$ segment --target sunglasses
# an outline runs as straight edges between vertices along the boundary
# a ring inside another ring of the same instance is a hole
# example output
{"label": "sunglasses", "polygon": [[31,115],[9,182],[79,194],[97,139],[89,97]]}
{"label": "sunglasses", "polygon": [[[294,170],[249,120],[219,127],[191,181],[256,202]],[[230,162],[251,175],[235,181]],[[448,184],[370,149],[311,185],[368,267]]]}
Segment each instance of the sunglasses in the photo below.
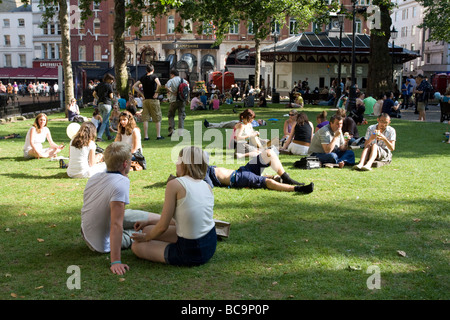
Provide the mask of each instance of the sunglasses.
{"label": "sunglasses", "polygon": [[295,114],[289,114],[289,116],[295,116]]}

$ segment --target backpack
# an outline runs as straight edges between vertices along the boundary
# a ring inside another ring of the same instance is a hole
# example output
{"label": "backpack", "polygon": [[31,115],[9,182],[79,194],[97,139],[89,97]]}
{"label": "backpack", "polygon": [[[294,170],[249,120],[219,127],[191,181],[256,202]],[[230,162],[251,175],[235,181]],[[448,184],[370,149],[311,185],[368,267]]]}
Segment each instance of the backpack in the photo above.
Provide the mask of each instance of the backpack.
{"label": "backpack", "polygon": [[314,156],[306,156],[308,157],[304,157],[294,163],[294,167],[300,169],[306,169],[308,170],[313,169],[317,169],[321,167],[321,164],[319,158]]}
{"label": "backpack", "polygon": [[178,87],[177,100],[180,101],[187,101],[189,97],[189,91],[190,93],[189,87],[185,80],[181,78],[181,82]]}

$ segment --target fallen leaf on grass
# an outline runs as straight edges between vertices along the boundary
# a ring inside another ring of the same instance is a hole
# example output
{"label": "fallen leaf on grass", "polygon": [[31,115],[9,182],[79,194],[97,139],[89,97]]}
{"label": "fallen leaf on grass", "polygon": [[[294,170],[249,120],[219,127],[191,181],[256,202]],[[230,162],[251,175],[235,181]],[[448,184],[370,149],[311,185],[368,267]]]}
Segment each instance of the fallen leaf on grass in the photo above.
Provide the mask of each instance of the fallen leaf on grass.
{"label": "fallen leaf on grass", "polygon": [[46,240],[39,238],[37,238],[37,241],[39,242],[43,242]]}
{"label": "fallen leaf on grass", "polygon": [[13,298],[17,298],[19,296],[17,294],[13,293],[11,293],[11,295]]}
{"label": "fallen leaf on grass", "polygon": [[349,264],[348,269],[350,271],[357,271],[361,270],[361,266],[350,266]]}
{"label": "fallen leaf on grass", "polygon": [[398,255],[399,255],[403,257],[406,257],[406,253],[403,251],[399,250],[397,251]]}
{"label": "fallen leaf on grass", "polygon": [[123,282],[127,279],[124,278],[119,278],[119,282]]}
{"label": "fallen leaf on grass", "polygon": [[39,287],[35,287],[35,290],[43,289],[45,287],[43,286],[37,286]]}
{"label": "fallen leaf on grass", "polygon": [[415,222],[419,222],[422,220],[420,218],[416,218],[412,220]]}

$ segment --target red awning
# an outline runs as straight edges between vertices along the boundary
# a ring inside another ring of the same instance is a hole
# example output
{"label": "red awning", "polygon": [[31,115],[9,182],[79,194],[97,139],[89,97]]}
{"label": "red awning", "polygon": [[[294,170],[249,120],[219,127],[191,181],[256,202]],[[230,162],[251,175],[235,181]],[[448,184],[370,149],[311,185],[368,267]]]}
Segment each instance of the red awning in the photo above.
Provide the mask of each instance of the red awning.
{"label": "red awning", "polygon": [[0,79],[19,79],[42,80],[58,80],[58,68],[0,68]]}

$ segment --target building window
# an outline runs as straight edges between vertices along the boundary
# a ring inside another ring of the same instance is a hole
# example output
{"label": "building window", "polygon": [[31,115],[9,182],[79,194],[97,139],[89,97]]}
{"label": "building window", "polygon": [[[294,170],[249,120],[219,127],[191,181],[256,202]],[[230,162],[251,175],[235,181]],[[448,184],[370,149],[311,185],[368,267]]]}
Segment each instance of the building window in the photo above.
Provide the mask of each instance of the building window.
{"label": "building window", "polygon": [[102,33],[100,31],[100,19],[96,18],[96,20],[95,18],[93,23],[94,29],[94,34],[98,34]]}
{"label": "building window", "polygon": [[100,10],[100,2],[96,3],[95,1],[93,4],[93,9],[96,10]]}
{"label": "building window", "polygon": [[278,22],[272,22],[272,24],[271,33],[275,33],[275,32],[279,34],[280,34],[280,26]]}
{"label": "building window", "polygon": [[232,34],[239,34],[239,22],[240,24],[239,20],[235,20],[231,26],[230,24],[229,33]]}
{"label": "building window", "polygon": [[289,22],[289,34],[291,35],[295,35],[297,31],[297,24],[296,19],[291,18]]}
{"label": "building window", "polygon": [[19,42],[19,46],[25,46],[25,35],[20,35],[18,36]]}
{"label": "building window", "polygon": [[78,48],[78,60],[81,61],[86,61],[86,46],[84,45],[80,45]]}
{"label": "building window", "polygon": [[79,22],[78,33],[81,34],[85,34],[85,21],[82,21],[80,18]]}
{"label": "building window", "polygon": [[254,22],[250,21],[248,23],[247,30],[249,35],[253,35],[254,34],[253,23]]}
{"label": "building window", "polygon": [[8,19],[3,19],[3,27],[8,28],[10,27],[10,20]]}
{"label": "building window", "polygon": [[151,16],[149,15],[144,15],[143,17],[143,21],[141,24],[141,28],[144,36],[145,35],[153,35],[153,29],[151,20]]}
{"label": "building window", "polygon": [[25,20],[23,19],[18,19],[18,26],[21,27],[25,27]]}
{"label": "building window", "polygon": [[401,30],[401,37],[407,37],[408,33],[408,27],[406,26],[407,27],[402,27]]}
{"label": "building window", "polygon": [[48,57],[47,44],[42,44],[42,51],[41,58],[43,59],[47,59]]}
{"label": "building window", "polygon": [[56,59],[56,51],[55,44],[49,44],[49,59]]}
{"label": "building window", "polygon": [[11,56],[10,54],[5,54],[4,57],[4,66],[7,67],[12,67]]}
{"label": "building window", "polygon": [[4,35],[4,45],[7,47],[11,46],[11,42],[10,35]]}
{"label": "building window", "polygon": [[416,17],[417,15],[417,7],[413,7],[412,10],[412,17]]}
{"label": "building window", "polygon": [[362,31],[362,22],[361,20],[357,18],[355,21],[356,31],[356,33],[361,33]]}
{"label": "building window", "polygon": [[169,16],[167,22],[167,32],[168,34],[172,34],[174,33],[175,25],[175,21],[174,16]]}
{"label": "building window", "polygon": [[101,45],[94,45],[94,61],[101,61],[101,51],[102,49]]}
{"label": "building window", "polygon": [[407,20],[408,18],[408,9],[403,9],[402,12],[402,20]]}
{"label": "building window", "polygon": [[22,67],[26,67],[26,54],[19,54],[19,66]]}

